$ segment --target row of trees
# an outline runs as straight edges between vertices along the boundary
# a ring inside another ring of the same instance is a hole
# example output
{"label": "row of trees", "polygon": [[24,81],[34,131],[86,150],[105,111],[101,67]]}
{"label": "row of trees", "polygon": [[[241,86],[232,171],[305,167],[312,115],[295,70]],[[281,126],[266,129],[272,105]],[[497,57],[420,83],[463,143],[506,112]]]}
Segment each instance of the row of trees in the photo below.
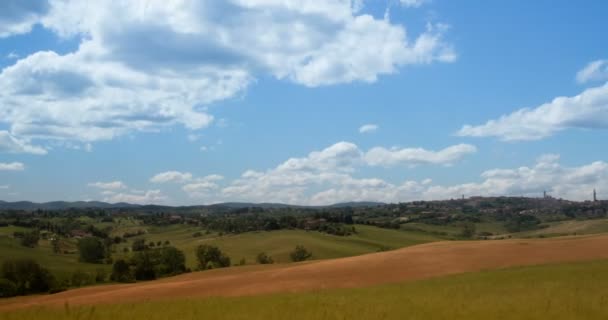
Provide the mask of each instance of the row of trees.
{"label": "row of trees", "polygon": [[57,282],[52,274],[47,270],[31,259],[21,259],[17,260],[10,260],[3,263],[0,275],[0,297],[9,297],[17,295],[22,295],[47,292],[56,287]]}

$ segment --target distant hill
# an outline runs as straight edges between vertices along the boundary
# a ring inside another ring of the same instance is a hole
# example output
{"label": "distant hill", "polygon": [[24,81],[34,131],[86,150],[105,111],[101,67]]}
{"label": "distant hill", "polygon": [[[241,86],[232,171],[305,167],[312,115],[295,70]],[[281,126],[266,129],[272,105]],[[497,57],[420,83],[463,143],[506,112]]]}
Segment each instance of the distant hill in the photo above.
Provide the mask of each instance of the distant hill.
{"label": "distant hill", "polygon": [[139,207],[139,205],[124,203],[117,203],[113,204],[99,201],[77,201],[73,202],[57,201],[41,203],[37,203],[28,201],[8,202],[0,200],[0,209],[9,210],[22,210],[31,211],[39,209],[44,210],[62,210],[72,208],[82,209],[85,208],[130,208]]}
{"label": "distant hill", "polygon": [[79,209],[90,208],[110,209],[129,208],[138,208],[152,210],[159,210],[175,208],[184,209],[209,208],[236,209],[242,208],[257,207],[267,209],[294,208],[319,208],[330,207],[334,208],[351,207],[373,207],[382,205],[385,203],[373,202],[351,202],[339,203],[327,206],[307,206],[293,205],[278,203],[259,203],[231,202],[221,203],[210,205],[186,206],[178,206],[141,205],[126,203],[111,203],[96,201],[77,201],[73,202],[61,201],[38,203],[28,201],[8,202],[0,200],[0,210],[19,210],[32,211],[40,209],[43,210],[63,210],[73,208]]}

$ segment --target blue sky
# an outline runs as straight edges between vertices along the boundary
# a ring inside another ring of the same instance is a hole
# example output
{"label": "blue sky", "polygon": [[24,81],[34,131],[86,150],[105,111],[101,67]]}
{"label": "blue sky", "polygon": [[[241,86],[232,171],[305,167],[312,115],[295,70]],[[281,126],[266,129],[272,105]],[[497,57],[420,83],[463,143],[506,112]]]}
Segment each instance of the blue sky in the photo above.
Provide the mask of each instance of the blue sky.
{"label": "blue sky", "polygon": [[70,1],[1,1],[0,5],[0,200],[96,200],[179,205],[237,201],[327,204],[345,201],[405,201],[479,195],[540,195],[545,190],[557,197],[586,201],[596,187],[599,197],[608,197],[608,43],[605,39],[607,3],[603,1],[449,1],[445,0],[323,1],[234,0],[230,1],[113,1],[94,3]]}

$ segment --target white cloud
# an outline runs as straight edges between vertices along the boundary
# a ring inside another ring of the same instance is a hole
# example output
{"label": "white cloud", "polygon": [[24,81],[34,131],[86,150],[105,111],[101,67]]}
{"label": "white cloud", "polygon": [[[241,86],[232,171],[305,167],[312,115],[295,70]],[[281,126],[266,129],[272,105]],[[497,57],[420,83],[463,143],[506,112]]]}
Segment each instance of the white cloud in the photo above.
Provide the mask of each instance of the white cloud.
{"label": "white cloud", "polygon": [[24,164],[20,162],[2,163],[0,161],[0,171],[21,171],[25,170],[25,166]]}
{"label": "white cloud", "polygon": [[431,0],[399,0],[401,4],[402,5],[406,7],[417,8],[430,1]]}
{"label": "white cloud", "polygon": [[510,114],[502,116],[498,119],[489,121],[482,125],[475,126],[465,125],[456,134],[460,136],[467,136],[480,137],[495,136],[507,141],[524,140],[538,140],[552,135],[560,131],[571,128],[590,129],[608,129],[608,82],[602,86],[587,89],[578,95],[571,97],[558,97],[547,103],[532,109],[526,108],[518,110]]}
{"label": "white cloud", "polygon": [[437,164],[450,165],[459,160],[466,155],[474,153],[477,151],[475,146],[467,144],[457,144],[438,151],[431,151],[421,148],[388,149],[381,147],[374,147],[365,154],[365,160],[369,165],[376,166],[388,166],[402,165],[413,166],[421,164]]}
{"label": "white cloud", "polygon": [[17,153],[27,153],[41,155],[46,154],[47,150],[41,147],[29,144],[26,140],[17,138],[12,135],[7,131],[3,130],[0,130],[0,152]]}
{"label": "white cloud", "polygon": [[455,162],[465,154],[474,152],[475,147],[468,145],[456,145],[437,152],[418,149],[387,150],[382,148],[374,148],[365,154],[355,144],[348,142],[339,142],[320,151],[311,152],[306,158],[291,158],[272,169],[264,171],[247,170],[241,176],[222,189],[218,198],[231,201],[282,202],[300,204],[328,204],[343,201],[361,201],[365,200],[384,201],[396,201],[408,195],[420,196],[432,181],[428,178],[421,183],[407,181],[401,185],[395,185],[378,178],[355,178],[358,169],[363,166],[386,165],[445,164]]}
{"label": "white cloud", "polygon": [[294,174],[289,175],[281,174],[273,170],[263,173],[250,172],[243,178],[232,186],[224,189],[224,193],[234,198],[250,201],[275,201],[302,204],[324,205],[348,201],[367,201],[400,202],[418,200],[433,200],[458,198],[462,195],[471,196],[540,196],[545,189],[552,196],[575,200],[583,200],[590,199],[592,190],[597,188],[599,196],[608,195],[608,163],[598,161],[576,167],[567,167],[559,164],[559,156],[549,155],[539,158],[534,166],[511,169],[492,169],[481,173],[481,181],[454,185],[436,185],[429,179],[418,181],[407,180],[397,184],[374,178],[355,178],[348,174],[321,173],[301,177],[298,184],[281,183],[282,179],[298,180],[298,176]]}
{"label": "white cloud", "polygon": [[362,125],[359,129],[359,132],[362,133],[371,133],[376,131],[379,127],[378,125],[374,124],[364,124],[366,125]]}
{"label": "white cloud", "polygon": [[0,121],[9,125],[11,135],[20,139],[65,140],[92,142],[111,139],[134,132],[156,131],[178,125],[194,131],[206,127],[214,120],[205,106],[240,94],[258,77],[269,75],[311,87],[356,81],[373,82],[380,75],[394,73],[406,65],[453,61],[455,57],[452,47],[443,40],[445,26],[431,25],[419,35],[408,35],[404,26],[357,12],[360,7],[354,2],[342,0],[288,1],[271,0],[195,1],[179,1],[168,4],[164,1],[97,1],[91,2],[56,0],[51,2],[50,12],[41,19],[42,25],[63,37],[78,37],[81,42],[77,52],[61,55],[51,51],[35,53],[20,60],[0,72]]}
{"label": "white cloud", "polygon": [[134,204],[159,204],[163,203],[167,200],[166,196],[162,194],[160,190],[147,190],[142,193],[138,192],[126,193],[106,193],[106,197],[102,201],[112,203],[124,202]]}
{"label": "white cloud", "polygon": [[5,189],[3,190],[9,189],[9,185],[0,185],[0,189]]}
{"label": "white cloud", "polygon": [[597,60],[592,62],[591,62],[581,70],[577,73],[576,78],[577,82],[582,83],[593,81],[597,81],[608,80],[608,60]]}
{"label": "white cloud", "polygon": [[110,182],[99,182],[89,183],[88,186],[101,189],[108,190],[115,190],[124,189],[128,187],[121,181],[112,181]]}
{"label": "white cloud", "polygon": [[32,26],[40,22],[41,17],[49,10],[49,4],[47,1],[39,0],[4,0],[0,2],[0,38],[8,37],[13,35],[31,32]]}
{"label": "white cloud", "polygon": [[493,196],[503,195],[520,196],[540,196],[545,189],[552,196],[575,200],[587,200],[591,198],[592,191],[595,187],[599,190],[608,190],[608,162],[598,161],[576,167],[564,167],[559,162],[559,155],[546,155],[539,158],[533,167],[521,167],[513,169],[498,169],[488,170],[482,173],[483,182],[449,186],[433,186],[424,191],[423,198],[438,199],[453,197],[458,197],[459,194]]}
{"label": "white cloud", "polygon": [[217,190],[221,187],[217,183],[225,178],[224,177],[216,174],[212,174],[201,178],[196,178],[194,182],[187,184],[182,187],[182,190],[187,193],[189,197],[194,198],[204,198],[215,195]]}
{"label": "white cloud", "polygon": [[10,52],[10,53],[6,55],[6,59],[12,60],[17,59],[20,57],[19,54],[18,54],[14,52]]}
{"label": "white cloud", "polygon": [[155,183],[165,183],[170,182],[183,183],[192,180],[192,174],[188,172],[184,172],[184,173],[177,171],[168,171],[161,173],[157,174],[151,178],[150,177],[150,182]]}

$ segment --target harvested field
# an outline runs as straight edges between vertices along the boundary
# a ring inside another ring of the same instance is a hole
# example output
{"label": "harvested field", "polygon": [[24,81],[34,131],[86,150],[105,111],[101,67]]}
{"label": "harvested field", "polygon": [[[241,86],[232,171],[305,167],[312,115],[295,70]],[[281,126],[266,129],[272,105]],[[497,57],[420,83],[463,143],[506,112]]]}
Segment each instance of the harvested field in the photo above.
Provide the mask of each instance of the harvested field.
{"label": "harvested field", "polygon": [[108,285],[78,289],[52,295],[21,297],[0,301],[0,310],[10,310],[35,306],[63,306],[66,302],[72,305],[85,305],[107,303],[122,303],[182,297],[233,296],[254,295],[281,292],[295,292],[334,288],[351,288],[429,278],[452,274],[516,266],[591,260],[608,258],[608,235],[524,240],[439,242],[420,245],[392,251],[339,259],[282,265],[242,267],[193,273],[156,281],[119,285]]}

